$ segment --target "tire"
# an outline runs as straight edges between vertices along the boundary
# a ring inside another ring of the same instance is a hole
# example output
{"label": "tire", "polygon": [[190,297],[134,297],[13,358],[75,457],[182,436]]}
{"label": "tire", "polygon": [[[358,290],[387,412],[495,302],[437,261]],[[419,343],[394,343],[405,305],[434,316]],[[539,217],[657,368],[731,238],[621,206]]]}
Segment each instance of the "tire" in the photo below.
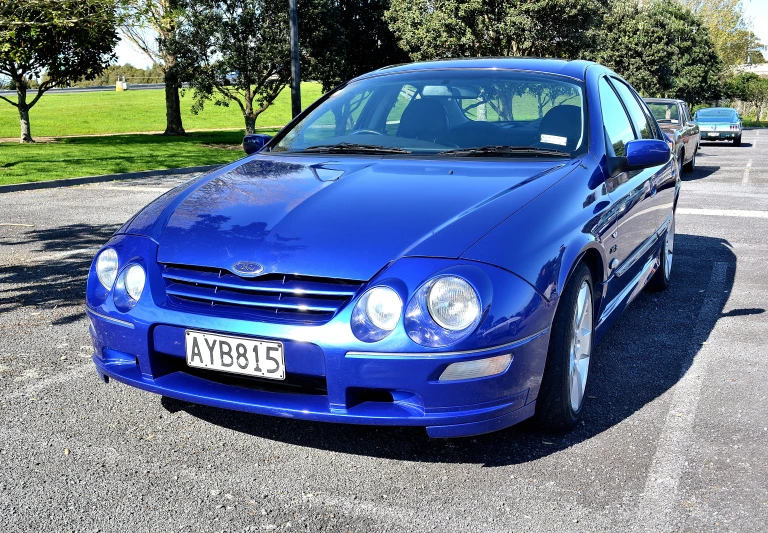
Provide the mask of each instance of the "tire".
{"label": "tire", "polygon": [[675,213],[673,212],[670,224],[665,233],[660,256],[660,266],[649,281],[647,287],[651,292],[658,292],[666,290],[670,284],[672,264],[674,255],[675,221]]}
{"label": "tire", "polygon": [[735,138],[734,137],[733,144],[734,146],[739,147],[741,146],[741,142],[742,138],[741,135]]}
{"label": "tire", "polygon": [[697,149],[695,147],[694,149],[693,156],[689,162],[684,164],[683,171],[689,173],[694,171],[695,169],[695,165],[697,153]]}
{"label": "tire", "polygon": [[678,154],[677,159],[678,171],[678,175],[682,176],[684,168],[683,164],[684,152],[681,150]]}
{"label": "tire", "polygon": [[552,326],[546,364],[541,386],[536,403],[535,419],[539,427],[545,430],[560,432],[571,430],[576,426],[582,417],[585,393],[594,329],[594,314],[593,281],[590,271],[586,265],[581,262],[572,273],[558,304]]}

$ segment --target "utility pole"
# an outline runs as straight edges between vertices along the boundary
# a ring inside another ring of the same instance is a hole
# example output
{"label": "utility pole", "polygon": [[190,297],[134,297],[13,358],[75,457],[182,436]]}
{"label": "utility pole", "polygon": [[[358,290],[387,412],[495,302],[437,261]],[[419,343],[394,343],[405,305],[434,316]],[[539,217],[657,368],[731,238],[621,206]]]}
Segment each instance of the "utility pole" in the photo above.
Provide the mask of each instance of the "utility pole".
{"label": "utility pole", "polygon": [[292,116],[294,117],[301,113],[300,75],[300,58],[298,34],[298,23],[297,0],[289,0],[289,25],[291,58],[291,78],[290,83],[292,107]]}

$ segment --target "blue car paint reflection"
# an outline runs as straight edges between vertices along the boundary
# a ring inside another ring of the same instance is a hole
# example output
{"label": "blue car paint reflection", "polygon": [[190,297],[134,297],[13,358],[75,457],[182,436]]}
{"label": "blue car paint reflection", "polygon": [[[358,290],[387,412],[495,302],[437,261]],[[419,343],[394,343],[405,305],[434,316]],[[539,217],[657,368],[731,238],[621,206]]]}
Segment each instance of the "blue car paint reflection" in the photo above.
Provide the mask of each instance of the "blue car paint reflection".
{"label": "blue car paint reflection", "polygon": [[[92,265],[86,296],[98,374],[149,391],[192,402],[268,415],[347,423],[424,426],[433,437],[465,436],[499,430],[533,415],[547,355],[550,329],[560,293],[576,263],[587,263],[595,283],[596,337],[600,337],[658,268],[662,236],[676,201],[680,183],[671,156],[662,164],[612,173],[598,91],[598,80],[613,73],[593,63],[546,60],[490,59],[434,62],[396,67],[367,75],[384,79],[397,72],[463,69],[500,69],[549,73],[582,83],[586,97],[585,150],[573,157],[456,157],[433,155],[310,154],[270,152],[280,135],[260,152],[168,191],[126,223],[106,245],[117,250],[120,268],[139,262],[148,274],[143,295],[130,310],[120,305],[121,297],[102,287]],[[479,295],[483,313],[475,330],[453,345],[436,348],[417,343],[407,334],[402,316],[392,333],[372,343],[358,339],[349,325],[356,302],[372,286],[390,286],[406,305],[421,286],[434,276],[453,274],[463,277]],[[184,335],[187,329],[282,342],[285,355],[286,383],[233,380],[214,372],[194,372],[186,366]],[[502,373],[467,380],[439,381],[450,364],[508,354],[512,361]],[[306,287],[310,293],[281,293],[274,308],[265,309],[258,297],[244,308],[226,302],[240,302],[250,282],[268,291],[273,286]],[[264,271],[251,280],[232,274],[233,263],[257,261]],[[637,159],[653,149],[637,145]],[[207,293],[222,305],[206,304]],[[319,102],[286,128],[300,122]]]}

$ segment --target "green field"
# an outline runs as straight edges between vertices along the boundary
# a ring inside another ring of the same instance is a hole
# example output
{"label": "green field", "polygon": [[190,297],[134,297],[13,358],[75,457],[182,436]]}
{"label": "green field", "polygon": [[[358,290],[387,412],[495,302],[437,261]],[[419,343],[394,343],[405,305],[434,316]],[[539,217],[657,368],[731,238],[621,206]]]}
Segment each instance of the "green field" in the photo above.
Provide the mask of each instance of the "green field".
{"label": "green field", "polygon": [[[116,133],[164,131],[165,127],[165,103],[163,90],[129,90],[124,92],[60,93],[46,93],[30,111],[31,130],[32,136],[47,137]],[[197,115],[191,114],[192,92],[186,90],[181,103],[184,127],[189,130],[202,129],[244,129],[244,122],[239,106],[235,103],[227,107],[217,106],[209,101],[202,112]],[[274,104],[257,119],[257,127],[285,125],[290,119],[290,94],[286,87],[278,97]],[[0,138],[18,138],[20,133],[19,118],[16,108],[0,100]],[[302,83],[302,101],[305,107],[322,95],[320,83]]]}
{"label": "green field", "polygon": [[[0,143],[0,185],[36,181],[127,172],[141,170],[174,168],[228,163],[244,156],[240,144],[244,133],[240,130],[221,132],[194,132],[185,137],[166,137],[159,135],[119,135],[64,138],[55,143],[40,143],[28,145],[13,143]],[[273,134],[278,130],[267,130],[266,133]]]}
{"label": "green field", "polygon": [[[14,142],[0,143],[0,185],[5,184],[127,172],[227,163],[244,156],[240,146],[245,130],[239,106],[221,107],[210,103],[198,116],[190,113],[191,93],[187,92],[182,101],[184,129],[226,129],[230,131],[190,133],[187,137],[165,137],[161,135],[106,135],[123,133],[161,131],[165,128],[164,90],[131,91],[124,92],[99,92],[44,95],[30,113],[33,138],[59,137],[52,142],[25,144]],[[284,90],[273,105],[259,117],[256,128],[271,135],[291,119],[289,90]],[[0,138],[19,138],[19,119],[15,108],[0,100]],[[302,83],[302,101],[305,107],[315,101],[322,93],[318,83]]]}

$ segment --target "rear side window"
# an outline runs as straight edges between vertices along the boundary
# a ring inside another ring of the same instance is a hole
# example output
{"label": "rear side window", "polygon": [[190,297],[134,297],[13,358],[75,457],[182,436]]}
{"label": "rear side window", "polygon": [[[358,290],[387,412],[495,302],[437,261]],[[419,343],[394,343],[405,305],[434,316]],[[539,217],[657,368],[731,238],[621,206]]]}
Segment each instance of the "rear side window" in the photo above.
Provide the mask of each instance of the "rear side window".
{"label": "rear side window", "polygon": [[638,139],[651,139],[655,138],[655,129],[651,124],[648,118],[632,92],[627,85],[617,79],[613,79],[612,82],[625,105],[633,124]]}
{"label": "rear side window", "polygon": [[626,155],[625,148],[626,143],[635,139],[633,128],[622,104],[614,90],[604,77],[599,81],[599,92],[601,105],[603,116],[603,122],[608,144],[612,149],[615,156],[622,157]]}

